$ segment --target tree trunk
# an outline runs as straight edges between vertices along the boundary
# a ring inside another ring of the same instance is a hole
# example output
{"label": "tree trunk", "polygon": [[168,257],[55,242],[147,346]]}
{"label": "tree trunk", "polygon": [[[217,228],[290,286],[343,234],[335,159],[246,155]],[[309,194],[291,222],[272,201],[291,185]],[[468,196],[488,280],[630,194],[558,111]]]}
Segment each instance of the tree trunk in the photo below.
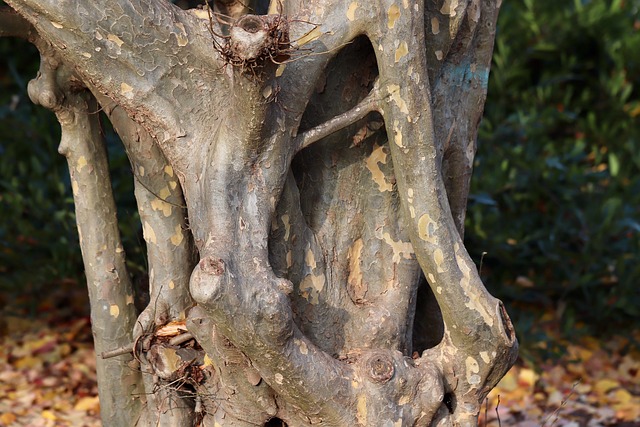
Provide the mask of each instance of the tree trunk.
{"label": "tree trunk", "polygon": [[[8,0],[0,22],[7,23],[0,35],[25,37],[35,43],[42,55],[41,71],[28,88],[32,100],[55,111],[64,131],[60,150],[69,160],[95,331],[103,423],[110,426],[146,425],[261,426],[276,417],[291,426],[398,426],[475,426],[482,400],[515,361],[518,340],[502,304],[487,292],[463,244],[462,234],[477,131],[484,103],[499,4],[494,1],[273,1],[266,16],[250,14],[262,5],[219,0],[210,8],[183,10],[160,0],[116,0],[104,3],[51,0]],[[137,199],[148,256],[151,297],[148,306],[137,318],[120,242],[104,151],[94,112],[103,109],[123,141],[134,172]]]}

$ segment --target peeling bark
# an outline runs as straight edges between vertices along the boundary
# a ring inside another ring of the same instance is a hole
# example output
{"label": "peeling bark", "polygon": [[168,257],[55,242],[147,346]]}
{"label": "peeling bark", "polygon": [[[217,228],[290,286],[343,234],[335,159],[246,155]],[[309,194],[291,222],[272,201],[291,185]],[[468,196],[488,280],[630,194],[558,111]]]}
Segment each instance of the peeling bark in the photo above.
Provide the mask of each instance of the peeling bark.
{"label": "peeling bark", "polygon": [[[502,304],[488,293],[462,242],[463,225],[478,126],[485,98],[498,4],[492,0],[417,2],[387,0],[365,5],[352,0],[271,2],[269,15],[252,15],[247,5],[231,1],[215,2],[216,14],[206,10],[182,11],[165,2],[118,0],[105,5],[36,0],[7,1],[26,20],[4,35],[20,35],[49,48],[66,73],[49,91],[39,89],[35,100],[57,111],[63,130],[64,153],[83,152],[83,142],[70,137],[69,103],[91,89],[122,138],[136,176],[136,193],[149,259],[151,302],[134,323],[127,319],[123,337],[112,345],[133,353],[143,366],[134,386],[145,389],[148,401],[137,425],[198,425],[261,426],[275,416],[291,425],[342,425],[474,426],[484,397],[516,359],[518,341]],[[81,237],[118,246],[117,229],[87,228],[95,218],[80,215],[84,200],[76,199]],[[101,394],[122,378],[116,370],[100,373]],[[109,303],[123,311],[129,294],[126,282]],[[87,274],[103,271],[83,245]],[[114,426],[135,424],[134,418],[112,421],[103,405],[103,418]],[[119,278],[128,277],[120,258],[112,262]],[[115,333],[107,316],[96,327]],[[68,153],[73,178],[80,160]],[[110,200],[92,203],[114,212]],[[419,291],[424,276],[432,292]],[[99,173],[101,187],[108,185],[108,175]]]}

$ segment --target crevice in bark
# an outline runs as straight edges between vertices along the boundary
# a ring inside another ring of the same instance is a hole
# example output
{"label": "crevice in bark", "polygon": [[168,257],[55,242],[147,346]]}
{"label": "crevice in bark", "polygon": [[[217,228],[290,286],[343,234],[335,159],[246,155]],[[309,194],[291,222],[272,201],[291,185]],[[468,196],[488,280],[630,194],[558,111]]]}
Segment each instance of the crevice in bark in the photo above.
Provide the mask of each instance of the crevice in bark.
{"label": "crevice in bark", "polygon": [[282,420],[279,418],[275,417],[271,419],[268,422],[264,424],[264,427],[287,427],[287,424]]}
{"label": "crevice in bark", "polygon": [[415,306],[415,319],[413,325],[413,353],[421,354],[426,350],[434,347],[440,343],[444,336],[445,329],[440,308],[431,288],[424,277],[421,277],[420,285],[417,292],[417,298]]}

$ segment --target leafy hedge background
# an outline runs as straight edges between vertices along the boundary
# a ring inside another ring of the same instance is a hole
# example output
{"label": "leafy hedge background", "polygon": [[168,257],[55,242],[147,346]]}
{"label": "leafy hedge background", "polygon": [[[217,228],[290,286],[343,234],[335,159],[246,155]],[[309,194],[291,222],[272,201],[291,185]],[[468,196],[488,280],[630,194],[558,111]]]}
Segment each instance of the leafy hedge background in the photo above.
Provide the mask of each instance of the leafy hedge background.
{"label": "leafy hedge background", "polygon": [[481,128],[467,221],[467,244],[482,268],[487,285],[508,303],[522,337],[533,330],[543,309],[553,308],[568,334],[609,332],[613,328],[631,326],[640,313],[640,127],[640,2],[599,0],[519,0],[503,2],[499,23],[484,119]]}
{"label": "leafy hedge background", "polygon": [[[506,302],[524,345],[535,336],[541,313],[553,312],[568,336],[605,333],[628,326],[640,315],[640,258],[640,17],[640,0],[573,0],[506,0],[502,5],[485,114],[481,127],[467,221],[466,242],[490,290]],[[29,304],[45,288],[82,285],[82,263],[77,243],[71,194],[64,158],[56,153],[60,129],[52,114],[31,104],[26,93],[27,82],[38,72],[37,50],[20,40],[0,39],[0,158],[0,302]],[[145,269],[129,164],[112,133],[107,129],[113,180],[130,267],[137,273]]]}

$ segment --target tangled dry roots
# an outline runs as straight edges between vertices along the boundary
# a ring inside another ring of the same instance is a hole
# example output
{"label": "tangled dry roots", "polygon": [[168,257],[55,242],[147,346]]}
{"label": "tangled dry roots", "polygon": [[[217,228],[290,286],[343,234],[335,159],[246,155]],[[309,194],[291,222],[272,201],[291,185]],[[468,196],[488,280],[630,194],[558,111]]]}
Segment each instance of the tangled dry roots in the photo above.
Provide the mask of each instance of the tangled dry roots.
{"label": "tangled dry roots", "polygon": [[232,25],[226,44],[220,48],[220,53],[227,64],[256,72],[266,63],[280,63],[288,58],[291,50],[288,20],[282,15],[245,15]]}

